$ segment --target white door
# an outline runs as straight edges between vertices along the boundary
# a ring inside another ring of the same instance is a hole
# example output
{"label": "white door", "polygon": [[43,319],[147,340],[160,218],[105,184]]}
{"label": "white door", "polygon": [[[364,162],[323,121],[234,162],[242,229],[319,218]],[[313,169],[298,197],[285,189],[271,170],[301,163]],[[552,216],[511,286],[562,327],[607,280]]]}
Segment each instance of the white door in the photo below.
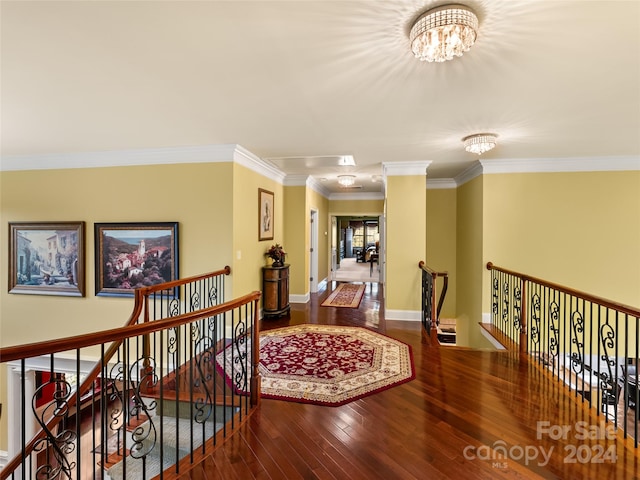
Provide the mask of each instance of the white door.
{"label": "white door", "polygon": [[337,221],[336,217],[332,216],[331,219],[331,267],[330,265],[331,270],[330,274],[331,280],[335,280],[335,277],[337,269],[337,254],[338,236]]}
{"label": "white door", "polygon": [[318,261],[317,244],[318,240],[317,221],[317,210],[311,210],[310,215],[310,246],[309,255],[310,277],[310,293],[316,293],[318,290]]}
{"label": "white door", "polygon": [[379,283],[385,283],[385,276],[386,254],[386,245],[385,218],[382,214],[379,217],[379,256],[378,260],[379,264]]}

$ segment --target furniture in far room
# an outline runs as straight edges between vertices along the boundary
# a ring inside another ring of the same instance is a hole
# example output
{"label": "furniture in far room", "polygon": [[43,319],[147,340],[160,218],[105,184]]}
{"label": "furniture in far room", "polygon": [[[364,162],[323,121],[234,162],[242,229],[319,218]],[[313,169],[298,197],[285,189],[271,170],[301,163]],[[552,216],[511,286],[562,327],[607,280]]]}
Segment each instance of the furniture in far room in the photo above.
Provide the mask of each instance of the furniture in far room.
{"label": "furniture in far room", "polygon": [[290,310],[289,297],[289,263],[281,266],[268,266],[262,267],[263,276],[262,281],[262,292],[263,318],[273,318],[288,315]]}

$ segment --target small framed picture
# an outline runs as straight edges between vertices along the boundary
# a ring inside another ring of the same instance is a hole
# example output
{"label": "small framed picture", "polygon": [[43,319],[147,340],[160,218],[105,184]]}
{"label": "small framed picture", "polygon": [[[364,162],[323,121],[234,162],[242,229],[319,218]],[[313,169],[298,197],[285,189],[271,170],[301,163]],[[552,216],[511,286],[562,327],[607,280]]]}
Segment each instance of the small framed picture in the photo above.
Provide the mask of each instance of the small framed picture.
{"label": "small framed picture", "polygon": [[259,241],[266,240],[272,240],[274,237],[274,193],[261,188],[258,188],[258,196],[259,212],[258,219]]}
{"label": "small framed picture", "polygon": [[85,226],[84,222],[9,222],[9,293],[69,296],[85,296],[84,234]]}
{"label": "small framed picture", "polygon": [[96,296],[133,296],[135,288],[155,285],[178,279],[178,222],[149,222],[145,223],[95,223]]}

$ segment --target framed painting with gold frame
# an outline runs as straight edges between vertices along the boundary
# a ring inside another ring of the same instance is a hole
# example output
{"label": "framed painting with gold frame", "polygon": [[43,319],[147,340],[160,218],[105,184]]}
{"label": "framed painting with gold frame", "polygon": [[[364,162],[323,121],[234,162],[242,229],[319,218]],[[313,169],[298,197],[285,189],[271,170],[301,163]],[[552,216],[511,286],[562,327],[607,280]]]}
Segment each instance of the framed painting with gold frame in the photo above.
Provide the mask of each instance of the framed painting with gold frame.
{"label": "framed painting with gold frame", "polygon": [[274,237],[274,193],[265,189],[259,188],[258,191],[258,205],[259,209],[258,214],[258,219],[259,241],[266,240],[272,240]]}

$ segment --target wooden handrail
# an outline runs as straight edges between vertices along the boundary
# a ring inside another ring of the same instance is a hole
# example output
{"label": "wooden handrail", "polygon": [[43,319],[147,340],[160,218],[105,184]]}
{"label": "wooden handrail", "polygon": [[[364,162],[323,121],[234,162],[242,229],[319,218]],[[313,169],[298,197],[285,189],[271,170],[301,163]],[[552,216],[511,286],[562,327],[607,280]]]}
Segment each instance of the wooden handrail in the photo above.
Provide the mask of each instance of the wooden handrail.
{"label": "wooden handrail", "polygon": [[231,271],[230,266],[225,266],[223,269],[208,273],[175,280],[172,281],[145,287],[141,287],[135,291],[139,291],[142,296],[146,296],[156,292],[170,290],[178,286],[199,281],[209,277],[224,275],[229,275]]}
{"label": "wooden handrail", "polygon": [[520,278],[524,281],[530,281],[559,291],[565,293],[584,299],[590,302],[599,304],[605,307],[613,309],[634,317],[640,317],[640,309],[635,307],[616,302],[558,284],[517,272],[496,266],[492,262],[488,262],[486,266],[487,270],[494,270]]}
{"label": "wooden handrail", "polygon": [[183,325],[203,317],[214,316],[259,299],[261,294],[258,290],[249,294],[227,302],[193,312],[185,313],[171,318],[106,330],[88,334],[69,337],[46,342],[41,342],[0,348],[0,358],[2,362],[9,362],[23,358],[27,358],[94,346],[100,344],[121,340]]}
{"label": "wooden handrail", "polygon": [[446,293],[448,289],[448,272],[444,271],[438,272],[425,265],[424,261],[420,261],[418,265],[421,269],[432,275],[434,279],[438,277],[443,277],[443,287],[441,291],[437,306],[436,315],[436,319],[439,319],[442,307],[445,299]]}
{"label": "wooden handrail", "polygon": [[[431,297],[430,302],[431,306],[431,326],[429,334],[431,341],[438,343],[437,334],[437,325],[439,321],[440,314],[448,287],[448,272],[445,271],[441,272],[436,271],[426,266],[425,261],[419,261],[418,266],[423,272],[423,279],[425,274],[430,275],[433,286],[431,290]],[[437,277],[443,277],[443,287],[435,310],[434,312],[434,307],[436,304],[436,291],[435,284]],[[424,313],[424,298],[422,299],[423,305],[423,315]]]}
{"label": "wooden handrail", "polygon": [[[149,334],[162,329],[176,327],[205,316],[214,316],[253,301],[257,302],[262,293],[256,291],[242,297],[205,309],[153,322],[148,322],[148,299],[150,293],[162,291],[193,282],[222,275],[229,275],[231,271],[229,265],[220,270],[134,290],[134,307],[131,315],[123,327],[49,341],[0,348],[0,363],[46,355],[113,342],[96,365],[89,373],[77,390],[77,394],[70,397],[67,402],[69,410],[75,406],[79,397],[88,391],[100,374],[103,367],[115,355],[125,339],[140,335]],[[4,480],[19,467],[25,456],[30,454],[39,440],[47,434],[42,427],[23,448],[21,454],[17,455],[0,470],[0,480]],[[62,420],[62,416],[54,416],[46,424],[50,431]],[[144,323],[135,325],[144,309],[145,315]]]}
{"label": "wooden handrail", "polygon": [[440,276],[445,277],[443,276],[448,276],[448,272],[446,271],[439,272],[432,269],[426,265],[424,261],[419,261],[418,266],[419,268],[424,270],[428,273],[436,276]]}

